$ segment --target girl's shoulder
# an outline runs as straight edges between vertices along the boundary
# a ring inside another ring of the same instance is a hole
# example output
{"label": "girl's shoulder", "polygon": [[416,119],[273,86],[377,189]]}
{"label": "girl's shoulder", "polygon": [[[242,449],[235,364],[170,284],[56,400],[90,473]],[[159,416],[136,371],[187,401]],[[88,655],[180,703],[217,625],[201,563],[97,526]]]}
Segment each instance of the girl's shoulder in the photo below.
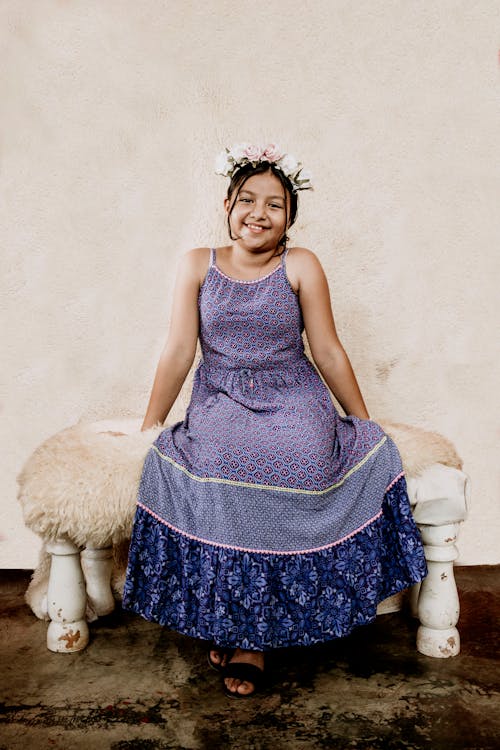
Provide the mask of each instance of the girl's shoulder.
{"label": "girl's shoulder", "polygon": [[186,263],[191,264],[195,264],[200,262],[204,260],[210,260],[211,248],[209,247],[197,247],[185,251],[182,255]]}
{"label": "girl's shoulder", "polygon": [[322,266],[317,256],[312,250],[302,247],[293,247],[288,249],[286,259],[287,275],[292,286],[296,291],[300,288],[301,284],[305,277],[315,276],[323,273]]}
{"label": "girl's shoulder", "polygon": [[292,260],[297,263],[319,263],[317,256],[313,251],[307,248],[303,247],[292,247],[288,248],[287,255],[287,261]]}
{"label": "girl's shoulder", "polygon": [[196,247],[183,252],[179,260],[180,265],[182,268],[184,273],[197,279],[201,285],[206,275],[210,261],[211,251],[211,247]]}

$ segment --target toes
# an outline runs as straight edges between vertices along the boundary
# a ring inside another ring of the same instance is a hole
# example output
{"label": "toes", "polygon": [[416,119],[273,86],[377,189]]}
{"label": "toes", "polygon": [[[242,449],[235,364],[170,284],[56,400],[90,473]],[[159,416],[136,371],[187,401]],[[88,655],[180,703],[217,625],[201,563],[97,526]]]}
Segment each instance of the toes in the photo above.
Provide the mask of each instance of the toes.
{"label": "toes", "polygon": [[238,692],[238,688],[240,683],[240,681],[233,678],[229,678],[224,681],[224,682],[227,689],[234,693]]}
{"label": "toes", "polygon": [[218,650],[211,650],[209,653],[209,658],[211,662],[215,665],[224,667],[227,662],[227,655],[225,652]]}
{"label": "toes", "polygon": [[216,664],[220,664],[222,660],[222,656],[220,652],[217,650],[211,650],[209,653],[211,661]]}
{"label": "toes", "polygon": [[240,694],[245,695],[251,694],[254,690],[255,689],[253,684],[245,681],[239,684],[237,690]]}
{"label": "toes", "polygon": [[239,679],[226,679],[224,682],[227,689],[234,693],[238,693],[242,695],[246,695],[251,694],[254,690],[254,685],[250,682],[238,680]]}

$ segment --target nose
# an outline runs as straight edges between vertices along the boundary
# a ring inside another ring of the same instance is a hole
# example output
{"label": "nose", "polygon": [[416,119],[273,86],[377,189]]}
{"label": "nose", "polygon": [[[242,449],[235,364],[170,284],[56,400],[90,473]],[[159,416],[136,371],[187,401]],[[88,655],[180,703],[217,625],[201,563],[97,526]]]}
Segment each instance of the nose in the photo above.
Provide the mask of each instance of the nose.
{"label": "nose", "polygon": [[252,206],[250,213],[250,216],[256,219],[260,218],[264,218],[266,214],[265,202],[261,201],[255,201]]}

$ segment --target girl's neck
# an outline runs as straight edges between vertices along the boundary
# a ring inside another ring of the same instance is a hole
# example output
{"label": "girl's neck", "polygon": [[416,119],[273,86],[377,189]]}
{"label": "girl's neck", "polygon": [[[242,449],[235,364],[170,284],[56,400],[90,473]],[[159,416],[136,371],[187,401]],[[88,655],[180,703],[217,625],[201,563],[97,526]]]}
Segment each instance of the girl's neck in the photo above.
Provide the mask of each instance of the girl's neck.
{"label": "girl's neck", "polygon": [[217,259],[217,264],[221,271],[230,276],[244,280],[253,280],[264,276],[275,268],[281,263],[282,249],[280,248],[261,250],[249,250],[236,244],[219,248],[216,255]]}

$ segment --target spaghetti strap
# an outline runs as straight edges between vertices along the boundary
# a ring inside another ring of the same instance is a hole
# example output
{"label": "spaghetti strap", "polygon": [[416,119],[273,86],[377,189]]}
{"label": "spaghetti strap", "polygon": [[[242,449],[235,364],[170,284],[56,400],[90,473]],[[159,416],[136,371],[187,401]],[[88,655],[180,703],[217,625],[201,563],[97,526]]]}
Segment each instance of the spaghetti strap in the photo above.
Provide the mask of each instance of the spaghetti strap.
{"label": "spaghetti strap", "polygon": [[209,267],[214,266],[216,261],[216,250],[213,246],[211,249],[210,256],[210,262]]}

